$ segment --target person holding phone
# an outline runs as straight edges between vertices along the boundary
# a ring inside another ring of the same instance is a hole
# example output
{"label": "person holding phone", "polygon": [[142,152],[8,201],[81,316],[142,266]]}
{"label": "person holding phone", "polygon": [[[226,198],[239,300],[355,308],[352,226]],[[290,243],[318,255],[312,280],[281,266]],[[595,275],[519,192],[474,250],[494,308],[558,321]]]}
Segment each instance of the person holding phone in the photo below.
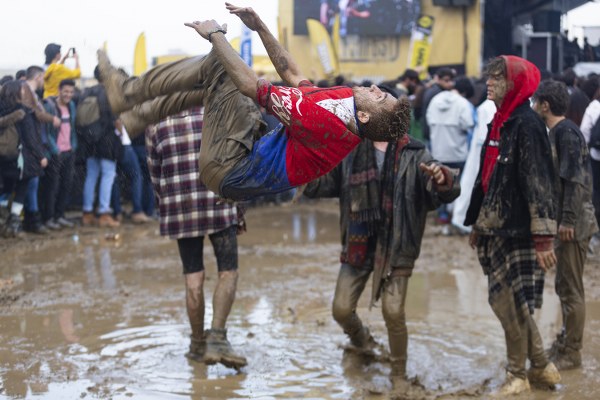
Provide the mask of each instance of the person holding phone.
{"label": "person holding phone", "polygon": [[[59,92],[59,86],[60,82],[66,79],[80,79],[81,73],[78,54],[76,53],[75,48],[70,48],[66,55],[62,56],[61,53],[61,45],[54,43],[50,43],[45,47],[46,65],[46,70],[44,76],[44,92],[43,97],[44,99],[50,96],[57,96]],[[67,58],[73,58],[75,61],[75,68],[71,69],[64,64]]]}

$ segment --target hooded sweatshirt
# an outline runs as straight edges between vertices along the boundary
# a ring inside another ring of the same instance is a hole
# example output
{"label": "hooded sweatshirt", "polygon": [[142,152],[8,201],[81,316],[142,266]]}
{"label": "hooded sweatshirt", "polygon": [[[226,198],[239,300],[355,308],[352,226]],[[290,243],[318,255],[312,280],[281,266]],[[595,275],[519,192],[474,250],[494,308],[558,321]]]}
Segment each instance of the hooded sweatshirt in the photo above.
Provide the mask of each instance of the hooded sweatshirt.
{"label": "hooded sweatshirt", "polygon": [[474,126],[473,113],[473,108],[470,102],[455,91],[442,91],[433,98],[427,110],[427,119],[430,129],[431,152],[433,157],[443,163],[458,163],[465,162],[468,153],[467,134],[470,129]]}

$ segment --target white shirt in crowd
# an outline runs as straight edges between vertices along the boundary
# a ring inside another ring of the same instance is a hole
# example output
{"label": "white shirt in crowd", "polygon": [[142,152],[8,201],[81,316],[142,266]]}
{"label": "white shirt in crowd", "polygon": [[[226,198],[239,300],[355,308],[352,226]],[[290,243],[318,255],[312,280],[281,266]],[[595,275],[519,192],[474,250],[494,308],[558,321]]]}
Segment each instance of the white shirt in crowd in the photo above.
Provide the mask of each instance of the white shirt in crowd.
{"label": "white shirt in crowd", "polygon": [[[585,111],[581,124],[580,128],[583,135],[587,143],[589,143],[592,129],[594,125],[600,116],[600,100],[593,100],[588,106]],[[600,161],[600,150],[591,147],[590,155],[593,160]]]}

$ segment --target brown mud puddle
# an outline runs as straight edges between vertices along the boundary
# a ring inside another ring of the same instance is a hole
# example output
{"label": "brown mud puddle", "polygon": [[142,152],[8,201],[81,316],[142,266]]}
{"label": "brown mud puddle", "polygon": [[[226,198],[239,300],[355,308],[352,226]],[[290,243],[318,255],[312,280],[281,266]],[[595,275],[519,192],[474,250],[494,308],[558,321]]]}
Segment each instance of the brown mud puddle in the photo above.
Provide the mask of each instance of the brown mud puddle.
{"label": "brown mud puddle", "polygon": [[[347,341],[329,313],[338,269],[339,239],[337,205],[329,202],[257,208],[248,210],[248,232],[240,237],[240,278],[237,298],[228,323],[230,342],[248,359],[249,365],[239,373],[218,365],[209,367],[186,360],[189,330],[184,308],[181,268],[175,243],[159,236],[157,223],[142,227],[126,226],[117,231],[86,229],[61,233],[49,239],[2,243],[0,267],[0,398],[102,398],[197,399],[246,398],[387,399],[389,364],[381,361],[364,362],[338,348]],[[433,398],[487,398],[503,377],[504,345],[501,328],[487,304],[486,280],[465,237],[438,236],[439,227],[429,226],[422,253],[408,288],[407,315],[409,334],[409,376],[417,377]],[[535,390],[521,399],[600,399],[600,286],[599,261],[590,260],[587,267],[588,308],[583,369],[563,373],[563,385],[554,393]],[[550,343],[560,321],[559,304],[548,276],[543,308],[536,317],[546,344]],[[381,343],[388,344],[380,307],[369,311],[370,283],[362,298],[358,312]],[[215,260],[208,244],[206,300],[212,295],[216,271]],[[211,318],[210,300],[206,320]]]}

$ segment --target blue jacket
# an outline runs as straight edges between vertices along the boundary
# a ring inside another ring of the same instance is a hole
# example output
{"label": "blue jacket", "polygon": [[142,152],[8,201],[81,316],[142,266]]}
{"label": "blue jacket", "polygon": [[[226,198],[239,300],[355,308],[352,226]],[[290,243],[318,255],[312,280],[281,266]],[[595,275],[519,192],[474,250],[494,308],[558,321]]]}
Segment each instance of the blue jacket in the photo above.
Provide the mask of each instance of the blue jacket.
{"label": "blue jacket", "polygon": [[[47,151],[49,156],[57,155],[59,152],[57,144],[57,139],[59,131],[58,129],[54,127],[52,123],[48,123],[43,125],[43,136],[46,146]],[[73,153],[77,148],[77,138],[75,125],[76,107],[74,102],[70,100],[69,108],[71,131],[70,142]],[[56,105],[56,97],[50,97],[44,100],[44,107],[47,112],[59,118],[61,117],[60,112]]]}

